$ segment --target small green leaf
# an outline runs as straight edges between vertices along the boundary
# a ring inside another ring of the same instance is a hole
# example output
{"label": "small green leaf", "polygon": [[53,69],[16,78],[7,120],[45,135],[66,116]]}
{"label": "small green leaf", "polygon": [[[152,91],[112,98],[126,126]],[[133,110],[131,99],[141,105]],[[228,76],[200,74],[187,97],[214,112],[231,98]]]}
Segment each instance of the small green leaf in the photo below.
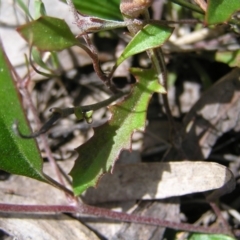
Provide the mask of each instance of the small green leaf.
{"label": "small green leaf", "polygon": [[169,27],[153,24],[148,24],[150,25],[146,25],[143,29],[138,32],[128,44],[121,55],[118,59],[116,63],[116,66],[118,66],[125,60],[129,57],[136,54],[143,52],[149,49],[158,47],[162,45],[170,36],[173,30],[174,29]]}
{"label": "small green leaf", "polygon": [[45,62],[43,62],[41,55],[41,54],[37,48],[33,47],[32,50],[32,56],[34,63],[38,64],[38,65],[47,70],[50,71],[50,69]]}
{"label": "small green leaf", "polygon": [[47,15],[46,14],[46,10],[44,4],[41,0],[35,0],[34,3],[35,16],[34,14],[35,19],[39,18],[39,17]]}
{"label": "small green leaf", "polygon": [[120,1],[121,0],[97,0],[85,1],[73,0],[73,2],[76,8],[82,13],[92,16],[94,16],[107,19],[116,20],[122,20],[122,16],[119,9]]}
{"label": "small green leaf", "polygon": [[188,239],[189,240],[236,240],[233,238],[225,235],[217,234],[207,234],[195,233],[191,235]]}
{"label": "small green leaf", "polygon": [[22,26],[17,29],[24,39],[30,44],[37,47],[40,51],[60,51],[64,49],[78,44],[78,41],[72,33],[65,21],[60,19],[46,16],[42,16],[37,20],[33,21]]}
{"label": "small green leaf", "polygon": [[94,136],[87,142],[76,149],[79,154],[74,166],[70,173],[73,179],[73,187],[75,195],[79,195],[90,186],[95,186],[103,174],[111,170],[120,153],[124,149],[131,149],[131,138],[134,131],[145,129],[146,114],[149,100],[154,92],[162,92],[163,88],[159,84],[156,76],[154,70],[146,70],[132,69],[132,73],[138,80],[131,94],[122,102],[109,108],[112,114],[111,119],[103,125],[94,129]]}
{"label": "small green leaf", "polygon": [[42,172],[42,159],[37,146],[35,140],[29,140],[23,139],[17,136],[14,132],[12,126],[17,119],[20,123],[21,129],[25,132],[30,132],[25,116],[24,116],[22,107],[20,103],[20,97],[16,89],[15,83],[12,77],[10,69],[10,65],[3,49],[0,45],[0,99],[1,97],[0,106],[0,124],[1,128],[0,135],[0,151],[1,155],[0,160],[0,169],[1,169],[10,173],[15,174],[27,176],[41,181],[47,182]]}
{"label": "small green leaf", "polygon": [[228,21],[232,14],[238,10],[240,10],[240,1],[238,0],[209,0],[208,3],[207,7],[207,11],[205,20],[207,24],[214,24],[223,23],[227,21]]}
{"label": "small green leaf", "polygon": [[51,52],[50,58],[53,68],[57,69],[58,68],[61,66],[60,63],[58,54],[55,52]]}
{"label": "small green leaf", "polygon": [[[35,47],[33,47],[31,52],[33,61],[35,63],[44,69],[50,72],[52,72],[60,66],[59,59],[58,61],[58,56],[56,52],[50,52],[50,56],[48,60],[51,64],[50,65],[43,61],[42,59],[42,55],[40,51]],[[48,74],[47,72],[46,74]]]}
{"label": "small green leaf", "polygon": [[237,51],[233,51],[221,52],[220,51],[215,54],[215,60],[219,62],[222,62],[227,64],[231,67],[240,67],[240,50],[235,50]]}
{"label": "small green leaf", "polygon": [[84,117],[85,121],[89,124],[91,124],[93,120],[92,118],[93,112],[93,110],[89,110],[91,111],[84,112]]}

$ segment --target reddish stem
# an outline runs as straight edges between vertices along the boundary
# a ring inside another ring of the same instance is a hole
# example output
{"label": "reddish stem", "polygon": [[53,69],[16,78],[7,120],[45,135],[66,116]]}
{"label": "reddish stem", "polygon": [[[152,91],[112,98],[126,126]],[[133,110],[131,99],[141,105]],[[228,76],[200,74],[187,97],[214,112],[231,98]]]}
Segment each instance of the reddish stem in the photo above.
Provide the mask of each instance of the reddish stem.
{"label": "reddish stem", "polygon": [[216,203],[212,202],[209,202],[209,203],[216,215],[220,223],[227,233],[228,231],[228,234],[232,234],[231,229],[229,225],[225,219],[224,218],[222,214],[220,209],[219,208]]}
{"label": "reddish stem", "polygon": [[73,213],[77,213],[91,215],[105,218],[112,219],[125,222],[130,222],[143,224],[154,225],[162,227],[172,228],[173,229],[186,231],[193,232],[198,232],[212,234],[230,234],[221,228],[213,228],[201,226],[195,226],[191,224],[183,223],[172,222],[155,218],[128,214],[126,213],[115,212],[111,210],[91,206],[83,204],[75,205],[24,205],[4,204],[0,204],[0,211],[3,212],[26,213]]}

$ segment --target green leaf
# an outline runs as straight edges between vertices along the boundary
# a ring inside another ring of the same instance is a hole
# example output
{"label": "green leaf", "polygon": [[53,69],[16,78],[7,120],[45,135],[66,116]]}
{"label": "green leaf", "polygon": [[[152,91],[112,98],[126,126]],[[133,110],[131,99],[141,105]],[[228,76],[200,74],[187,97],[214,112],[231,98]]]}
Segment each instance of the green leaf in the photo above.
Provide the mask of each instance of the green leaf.
{"label": "green leaf", "polygon": [[119,9],[120,1],[121,0],[95,0],[87,1],[73,0],[73,2],[76,8],[82,13],[92,16],[94,16],[107,19],[116,20],[122,20],[122,16]]}
{"label": "green leaf", "polygon": [[118,66],[125,60],[129,57],[136,54],[143,52],[149,49],[158,47],[162,45],[171,35],[173,28],[172,28],[165,26],[153,24],[148,24],[150,25],[146,25],[143,29],[138,32],[128,44],[121,55],[118,59],[116,63],[116,66]]}
{"label": "green leaf", "polygon": [[[31,53],[33,60],[34,64],[35,63],[44,69],[50,72],[52,72],[60,66],[59,64],[58,56],[56,52],[50,52],[50,56],[48,60],[49,63],[50,61],[52,66],[50,68],[49,64],[48,64],[42,60],[42,56],[40,51],[35,47],[33,47]],[[46,74],[48,74],[47,72]]]}
{"label": "green leaf", "polygon": [[75,195],[79,195],[90,186],[95,186],[102,175],[111,170],[120,153],[124,149],[131,149],[131,138],[134,131],[141,130],[143,131],[145,127],[146,115],[149,100],[154,92],[162,92],[163,88],[159,84],[156,76],[154,70],[146,70],[132,69],[132,74],[139,80],[134,87],[132,93],[122,102],[109,108],[112,114],[111,119],[103,125],[94,129],[94,136],[87,142],[76,149],[79,155],[73,168],[70,173],[73,179],[73,187]]}
{"label": "green leaf", "polygon": [[35,0],[34,3],[34,9],[35,13],[34,15],[35,19],[36,19],[42,16],[46,15],[46,10],[44,4],[41,0]]}
{"label": "green leaf", "polygon": [[215,24],[222,23],[228,21],[232,14],[238,10],[240,9],[240,1],[238,0],[209,0],[208,3],[207,7],[207,11],[205,20],[207,24]]}
{"label": "green leaf", "polygon": [[78,44],[78,41],[72,33],[65,21],[60,19],[46,16],[43,16],[36,20],[21,26],[17,30],[28,43],[36,46],[39,50],[44,51],[60,51],[64,49]]}
{"label": "green leaf", "polygon": [[56,52],[51,52],[51,58],[50,58],[53,68],[57,69],[58,68],[61,66],[60,63],[58,55]]}
{"label": "green leaf", "polygon": [[47,182],[42,172],[42,160],[35,140],[29,140],[23,139],[17,136],[14,132],[12,127],[16,119],[20,122],[21,130],[25,132],[30,132],[25,116],[24,116],[22,107],[20,103],[20,97],[16,89],[15,83],[12,77],[9,62],[1,45],[0,47],[0,99],[1,97],[0,106],[0,124],[1,128],[0,135],[0,151],[1,155],[0,160],[0,169],[1,169],[10,173],[15,174],[27,176],[41,181]]}
{"label": "green leaf", "polygon": [[41,54],[38,49],[34,47],[33,49],[32,47],[32,56],[34,63],[38,64],[38,65],[47,70],[50,71],[50,69],[45,62],[43,62]]}
{"label": "green leaf", "polygon": [[236,51],[217,52],[215,55],[215,60],[219,62],[222,62],[227,64],[231,67],[240,67],[240,50],[236,50]]}
{"label": "green leaf", "polygon": [[207,234],[195,233],[191,235],[189,239],[188,237],[188,240],[236,240],[233,238],[225,235],[217,234]]}

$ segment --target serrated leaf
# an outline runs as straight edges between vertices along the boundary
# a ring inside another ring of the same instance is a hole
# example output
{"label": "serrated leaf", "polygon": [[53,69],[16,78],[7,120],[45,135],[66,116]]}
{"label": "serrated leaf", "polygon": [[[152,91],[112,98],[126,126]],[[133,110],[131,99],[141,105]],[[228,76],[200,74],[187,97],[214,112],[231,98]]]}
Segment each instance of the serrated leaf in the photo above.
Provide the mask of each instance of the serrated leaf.
{"label": "serrated leaf", "polygon": [[232,14],[238,10],[240,10],[240,1],[238,0],[209,0],[207,6],[207,11],[205,20],[207,24],[214,24],[223,23],[227,21],[228,21]]}
{"label": "serrated leaf", "polygon": [[234,240],[236,239],[229,236],[218,234],[207,234],[195,233],[191,235],[188,239],[189,240]]}
{"label": "serrated leaf", "polygon": [[138,32],[128,44],[121,55],[118,59],[116,63],[116,66],[118,66],[125,60],[129,57],[139,53],[143,52],[152,48],[160,47],[170,36],[173,30],[174,29],[166,26],[153,24],[147,24],[143,29]]}
{"label": "serrated leaf", "polygon": [[94,136],[87,142],[76,149],[79,155],[73,168],[70,173],[73,179],[73,187],[75,195],[79,195],[90,186],[95,186],[102,175],[107,172],[110,171],[122,150],[131,148],[131,137],[134,131],[140,130],[144,130],[145,128],[146,113],[149,100],[154,92],[162,92],[163,88],[159,84],[156,76],[154,70],[148,70],[132,69],[131,73],[139,80],[134,87],[132,93],[122,102],[110,108],[112,115],[111,119],[103,125],[94,129]]}
{"label": "serrated leaf", "polygon": [[75,7],[82,13],[92,16],[94,16],[107,19],[116,20],[122,20],[122,16],[119,9],[120,1],[121,0],[100,0],[102,1],[97,0],[85,1],[73,0]]}
{"label": "serrated leaf", "polygon": [[78,41],[72,33],[65,21],[60,19],[47,16],[43,16],[36,20],[21,26],[17,30],[28,43],[32,45],[37,47],[40,51],[60,51],[62,50],[78,44]]}
{"label": "serrated leaf", "polygon": [[0,124],[1,128],[0,135],[0,150],[1,154],[0,161],[0,169],[8,172],[13,174],[22,175],[36,179],[42,181],[47,182],[42,172],[42,160],[35,140],[29,140],[23,139],[17,136],[14,132],[12,128],[13,124],[16,120],[16,119],[20,122],[21,130],[25,132],[30,132],[25,116],[24,116],[22,107],[20,103],[20,98],[16,90],[15,83],[12,77],[9,62],[1,45],[0,47],[0,99],[1,97],[0,106]]}

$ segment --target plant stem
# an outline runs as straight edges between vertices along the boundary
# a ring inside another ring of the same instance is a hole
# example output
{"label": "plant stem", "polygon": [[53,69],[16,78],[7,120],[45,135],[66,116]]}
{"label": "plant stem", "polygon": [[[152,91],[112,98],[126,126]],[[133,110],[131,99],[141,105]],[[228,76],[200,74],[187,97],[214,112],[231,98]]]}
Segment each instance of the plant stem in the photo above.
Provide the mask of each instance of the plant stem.
{"label": "plant stem", "polygon": [[136,223],[152,225],[174,229],[192,232],[198,232],[212,234],[228,234],[224,229],[220,228],[213,228],[201,226],[195,226],[191,224],[183,223],[172,222],[155,218],[141,216],[130,214],[117,212],[107,209],[100,208],[87,205],[84,204],[76,205],[25,205],[3,204],[0,204],[0,211],[3,212],[26,213],[65,213],[80,214],[84,214],[111,219],[119,221]]}
{"label": "plant stem", "polygon": [[87,205],[84,205],[80,208],[82,208],[82,213],[88,214],[100,217],[117,220],[119,221],[137,223],[153,225],[169,228],[179,230],[189,231],[192,232],[213,233],[226,233],[223,229],[219,228],[212,229],[212,228],[200,226],[195,226],[191,224],[183,223],[172,222],[165,220],[149,217],[147,217],[131,214],[117,212],[110,210],[91,206]]}
{"label": "plant stem", "polygon": [[[150,49],[146,51],[148,55],[151,60],[153,67],[156,71],[159,83],[165,88],[166,92],[165,94],[162,94],[164,107],[171,127],[171,133],[170,131],[171,141],[172,145],[176,148],[182,158],[185,158],[185,154],[183,152],[181,148],[181,135],[179,131],[176,127],[174,119],[173,119],[169,105],[167,91],[167,72],[163,54],[161,48],[158,48],[154,49]],[[143,26],[138,25],[134,24],[134,17],[136,16],[130,16],[127,11],[126,13],[122,12],[123,17],[125,21],[133,20],[132,21],[132,25],[128,25],[128,29],[131,35],[134,36]],[[150,18],[149,13],[147,9],[146,9],[142,12],[144,17],[144,21],[149,22]]]}
{"label": "plant stem", "polygon": [[[75,114],[78,118],[78,120],[80,120],[84,118],[84,114],[83,113],[91,111],[94,111],[104,107],[106,107],[112,103],[113,102],[127,94],[129,92],[120,92],[116,94],[105,100],[101,102],[89,105],[76,107],[70,108],[66,108],[62,109],[58,108],[53,108],[50,110],[57,114],[59,113],[61,117],[66,117],[70,115],[75,113]],[[45,126],[41,127],[44,128],[44,127]]]}
{"label": "plant stem", "polygon": [[53,125],[55,123],[61,118],[63,118],[75,113],[75,114],[78,119],[79,120],[83,119],[87,120],[85,117],[84,113],[97,110],[101,108],[106,107],[112,103],[113,102],[130,92],[128,91],[119,92],[111,97],[101,102],[89,105],[76,107],[70,108],[62,108],[64,109],[58,108],[53,108],[49,110],[53,112],[53,114],[49,120],[40,128],[40,130],[29,135],[22,134],[18,127],[18,123],[14,124],[17,126],[14,126],[16,131],[16,134],[23,138],[27,138],[27,139],[31,138],[35,138],[47,132]]}
{"label": "plant stem", "polygon": [[[171,127],[170,136],[171,140],[170,138],[172,144],[179,153],[182,158],[185,158],[185,155],[181,148],[181,135],[179,131],[176,126],[175,122],[173,118],[169,104],[168,97],[167,88],[167,70],[162,50],[159,46],[159,48],[153,49],[148,50],[147,53],[149,57],[150,58],[154,68],[156,70],[159,82],[165,88],[166,92],[166,93],[162,94],[163,103],[169,123]],[[147,9],[144,13],[145,20],[150,21],[150,17]]]}
{"label": "plant stem", "polygon": [[[96,55],[94,51],[93,53],[92,50],[91,50],[86,46],[80,43],[77,45],[84,50],[91,58],[93,63],[93,67],[96,73],[101,80],[106,84],[108,84],[109,80],[109,79],[103,72],[100,66],[99,61],[97,54]],[[86,38],[84,39],[88,39],[88,40],[90,39]]]}
{"label": "plant stem", "polygon": [[220,222],[222,226],[225,230],[227,233],[228,231],[228,235],[232,235],[232,232],[230,227],[226,220],[224,218],[221,212],[221,211],[216,203],[214,202],[209,201],[209,204],[212,208],[217,217]]}
{"label": "plant stem", "polygon": [[129,93],[128,91],[126,92],[122,91],[124,92],[120,92],[116,94],[115,94],[109,98],[105,100],[98,103],[93,104],[85,106],[76,107],[74,108],[76,112],[76,109],[78,109],[84,112],[87,111],[93,110],[94,111],[104,107],[106,107],[112,103],[113,102],[122,97],[128,93]]}
{"label": "plant stem", "polygon": [[9,204],[5,204],[1,203],[0,206],[0,211],[3,212],[25,213],[62,213],[66,212],[68,213],[72,213],[76,212],[76,206],[72,205],[21,205]]}
{"label": "plant stem", "polygon": [[[8,60],[8,63],[11,67],[12,72],[16,80],[17,80],[19,93],[21,93],[22,97],[22,99],[26,102],[24,102],[33,114],[36,125],[39,126],[41,125],[40,119],[38,117],[37,111],[32,101],[32,99],[28,90],[27,89],[28,84],[30,79],[30,76],[28,75],[25,80],[22,80],[16,71],[12,66],[10,62]],[[45,177],[49,180],[49,184],[50,183],[56,187],[56,186],[60,189],[64,191],[68,199],[69,198],[73,198],[73,193],[64,186],[64,182],[61,174],[59,171],[49,146],[45,135],[41,135],[41,139],[49,161],[51,165],[54,170],[58,180],[60,183],[56,181],[45,175]]]}
{"label": "plant stem", "polygon": [[56,166],[58,173],[59,171],[58,175],[60,175],[61,177],[61,184],[50,177],[48,175],[44,174],[45,178],[47,179],[49,184],[50,184],[56,188],[64,192],[66,195],[68,199],[74,199],[75,202],[75,198],[73,192],[66,187],[64,185],[63,179],[62,179],[62,175],[60,173],[58,168],[57,169],[57,164],[55,167],[54,165],[54,169]]}

